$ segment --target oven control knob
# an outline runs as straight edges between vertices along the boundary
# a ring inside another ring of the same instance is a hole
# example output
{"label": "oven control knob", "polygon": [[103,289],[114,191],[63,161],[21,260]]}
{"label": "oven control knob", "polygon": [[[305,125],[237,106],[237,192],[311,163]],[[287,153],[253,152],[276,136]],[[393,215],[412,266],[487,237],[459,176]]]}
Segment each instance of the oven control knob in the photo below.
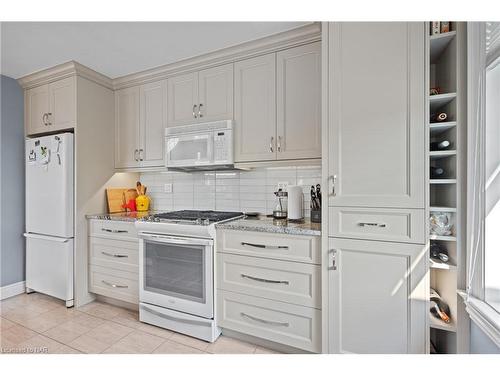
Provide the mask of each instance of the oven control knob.
{"label": "oven control knob", "polygon": [[209,225],[210,224],[210,220],[208,219],[204,219],[203,221],[203,225]]}
{"label": "oven control knob", "polygon": [[195,222],[197,225],[202,225],[203,223],[203,222],[201,218],[197,218]]}

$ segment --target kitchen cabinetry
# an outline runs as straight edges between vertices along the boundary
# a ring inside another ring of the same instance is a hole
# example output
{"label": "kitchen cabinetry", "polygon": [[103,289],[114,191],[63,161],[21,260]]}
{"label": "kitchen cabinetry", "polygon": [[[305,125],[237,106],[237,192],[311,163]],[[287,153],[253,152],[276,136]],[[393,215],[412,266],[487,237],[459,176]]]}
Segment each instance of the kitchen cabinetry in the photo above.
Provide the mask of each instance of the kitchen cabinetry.
{"label": "kitchen cabinetry", "polygon": [[317,42],[242,61],[235,63],[235,162],[283,160],[315,158],[321,158],[321,44]]}
{"label": "kitchen cabinetry", "polygon": [[167,85],[165,80],[115,91],[115,133],[116,137],[115,154],[115,168],[164,167],[164,130],[166,126]]}
{"label": "kitchen cabinetry", "polygon": [[168,79],[168,126],[176,126],[211,121],[233,119],[233,63],[220,66],[191,73],[172,77]]}
{"label": "kitchen cabinetry", "polygon": [[330,187],[329,204],[335,206],[385,207],[404,208],[424,208],[425,156],[425,83],[424,23],[398,22],[364,23],[334,23],[330,25],[328,78],[330,87],[328,100],[329,178]]}
{"label": "kitchen cabinetry", "polygon": [[136,230],[133,222],[117,222],[106,220],[90,220],[89,255],[89,291],[101,295],[124,301],[131,303],[138,304],[139,296],[139,262],[138,258],[139,254],[139,244]]}
{"label": "kitchen cabinetry", "polygon": [[75,77],[69,77],[64,79],[59,80],[29,89],[25,91],[25,126],[27,135],[31,135],[74,128],[76,123],[76,84]]}
{"label": "kitchen cabinetry", "polygon": [[324,73],[327,78],[323,84],[324,125],[323,130],[324,143],[323,184],[328,187],[328,207],[323,207],[324,248],[322,269],[324,286],[323,297],[324,351],[335,353],[426,353],[428,349],[428,293],[429,283],[426,238],[425,189],[425,125],[426,121],[425,98],[425,38],[424,23],[323,23]]}
{"label": "kitchen cabinetry", "polygon": [[424,328],[427,314],[426,290],[428,286],[425,280],[427,265],[425,245],[419,245],[358,240],[340,239],[329,240],[329,313],[331,320],[329,348],[336,353],[425,353],[426,349],[425,332]]}
{"label": "kitchen cabinetry", "polygon": [[320,260],[320,236],[309,236],[225,230],[218,230],[217,235],[219,241],[217,247],[218,273],[218,295],[217,300],[218,312],[217,323],[221,327],[312,352],[321,352],[321,333]]}

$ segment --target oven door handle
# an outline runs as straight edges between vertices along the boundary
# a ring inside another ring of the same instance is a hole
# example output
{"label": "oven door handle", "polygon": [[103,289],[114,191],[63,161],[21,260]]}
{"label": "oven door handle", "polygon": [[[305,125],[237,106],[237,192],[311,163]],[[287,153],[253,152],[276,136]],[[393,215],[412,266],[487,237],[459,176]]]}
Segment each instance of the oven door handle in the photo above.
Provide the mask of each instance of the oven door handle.
{"label": "oven door handle", "polygon": [[142,239],[154,242],[190,245],[212,245],[214,241],[210,239],[190,238],[185,238],[160,235],[142,232],[140,232],[138,236]]}

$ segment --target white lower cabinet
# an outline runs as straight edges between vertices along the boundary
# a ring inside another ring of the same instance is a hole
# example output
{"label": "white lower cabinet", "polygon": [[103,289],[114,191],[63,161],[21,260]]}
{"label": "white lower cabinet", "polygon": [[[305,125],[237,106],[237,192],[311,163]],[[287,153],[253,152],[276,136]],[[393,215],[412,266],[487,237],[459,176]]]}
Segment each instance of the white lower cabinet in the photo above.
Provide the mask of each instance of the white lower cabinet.
{"label": "white lower cabinet", "polygon": [[220,327],[282,344],[288,346],[312,352],[321,352],[321,283],[320,254],[320,236],[295,235],[227,230],[217,230],[217,322]]}
{"label": "white lower cabinet", "polygon": [[218,299],[219,326],[257,337],[269,340],[313,352],[321,352],[321,310],[307,307],[289,304],[262,298],[226,291],[220,291]]}
{"label": "white lower cabinet", "polygon": [[139,244],[134,222],[125,222],[105,220],[89,220],[90,229],[89,246],[89,291],[96,294],[135,304],[139,304]]}
{"label": "white lower cabinet", "polygon": [[335,353],[426,353],[427,342],[426,336],[427,315],[428,317],[426,294],[428,287],[427,262],[427,250],[425,245],[330,238],[329,242],[328,285],[329,306],[328,311],[329,351]]}

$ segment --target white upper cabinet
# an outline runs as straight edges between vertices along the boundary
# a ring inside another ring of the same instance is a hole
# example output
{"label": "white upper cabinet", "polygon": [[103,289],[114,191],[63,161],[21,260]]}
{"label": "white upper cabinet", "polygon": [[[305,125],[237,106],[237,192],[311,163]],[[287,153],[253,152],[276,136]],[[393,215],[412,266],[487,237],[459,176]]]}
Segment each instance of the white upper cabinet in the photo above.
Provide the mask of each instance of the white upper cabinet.
{"label": "white upper cabinet", "polygon": [[168,79],[168,126],[175,126],[189,124],[196,122],[198,109],[198,73],[190,73],[184,75],[176,76]]}
{"label": "white upper cabinet", "polygon": [[424,208],[425,174],[425,136],[425,92],[424,23],[380,22],[376,23],[334,23],[329,26],[329,58],[328,73],[329,85],[328,112],[329,120],[328,151],[330,184],[329,204],[335,206],[391,207],[402,208]]}
{"label": "white upper cabinet", "polygon": [[321,157],[321,42],[310,44],[286,50],[277,53],[277,159],[292,159],[317,158]]}
{"label": "white upper cabinet", "polygon": [[73,129],[76,125],[76,85],[75,76],[67,78],[26,90],[25,93],[25,120],[26,134],[30,135],[67,129]]}
{"label": "white upper cabinet", "polygon": [[425,245],[420,245],[341,239],[330,239],[328,271],[329,287],[328,327],[329,351],[333,353],[385,354],[402,353],[425,354],[427,345],[426,335],[428,315],[426,293],[428,286],[428,281],[426,276],[428,259]]}
{"label": "white upper cabinet", "polygon": [[233,119],[233,64],[227,64],[221,66],[203,70],[199,72],[191,73],[173,77],[168,79],[168,126],[175,126],[219,120]]}
{"label": "white upper cabinet", "polygon": [[275,142],[276,136],[276,93],[275,89],[276,75],[276,56],[274,53],[234,63],[234,84],[235,88],[234,99],[235,118],[234,139],[235,162],[242,162],[268,160],[276,160],[276,154]]}
{"label": "white upper cabinet", "polygon": [[198,122],[211,121],[233,119],[233,63],[200,71],[198,74],[199,84]]}
{"label": "white upper cabinet", "polygon": [[139,156],[141,167],[163,166],[165,154],[164,151],[164,136],[166,124],[167,82],[168,81],[164,80],[144,85],[140,87],[140,141]]}
{"label": "white upper cabinet", "polygon": [[140,90],[138,86],[115,91],[115,168],[123,168],[138,167],[139,157],[138,158],[139,149],[138,145],[139,135],[139,92]]}

